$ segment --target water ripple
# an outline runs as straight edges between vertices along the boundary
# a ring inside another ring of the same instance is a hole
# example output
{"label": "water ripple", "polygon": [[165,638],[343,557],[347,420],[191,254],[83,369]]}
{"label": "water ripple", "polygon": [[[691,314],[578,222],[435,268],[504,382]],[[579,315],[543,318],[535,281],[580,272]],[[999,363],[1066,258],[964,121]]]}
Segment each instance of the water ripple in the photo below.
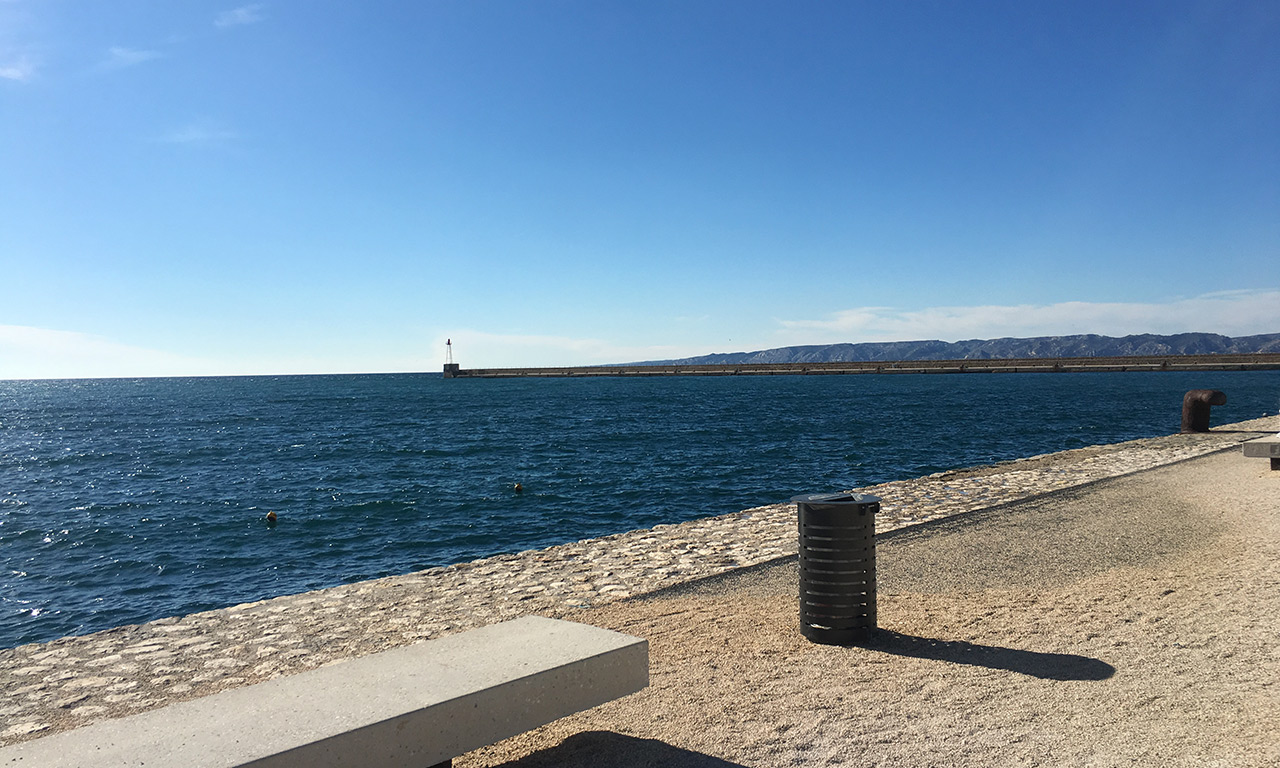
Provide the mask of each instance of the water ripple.
{"label": "water ripple", "polygon": [[[1197,374],[1047,374],[1031,376],[785,377],[632,380],[454,381],[416,375],[0,382],[0,648],[486,556],[722,513],[786,499],[797,493],[841,489],[1044,452],[1177,431],[1182,393],[1191,388],[1219,388],[1229,393],[1229,405],[1213,409],[1216,424],[1273,413],[1280,389],[1280,371]],[[268,509],[280,515],[274,528],[264,520]]]}

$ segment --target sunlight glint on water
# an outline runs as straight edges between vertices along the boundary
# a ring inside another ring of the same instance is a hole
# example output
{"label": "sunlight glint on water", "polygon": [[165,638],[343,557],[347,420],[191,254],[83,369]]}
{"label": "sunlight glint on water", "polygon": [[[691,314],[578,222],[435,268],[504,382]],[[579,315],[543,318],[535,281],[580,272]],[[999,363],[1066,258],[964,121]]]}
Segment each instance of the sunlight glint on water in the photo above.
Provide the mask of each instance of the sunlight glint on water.
{"label": "sunlight glint on water", "polygon": [[[1230,402],[1213,410],[1215,425],[1275,412],[1280,372],[923,376],[813,376],[631,379],[453,380],[414,375],[0,382],[0,648],[269,597],[778,502],[800,493],[841,489],[1081,446],[1177,432],[1182,393],[1193,388],[1222,388]],[[281,517],[274,528],[263,520],[270,509]]]}

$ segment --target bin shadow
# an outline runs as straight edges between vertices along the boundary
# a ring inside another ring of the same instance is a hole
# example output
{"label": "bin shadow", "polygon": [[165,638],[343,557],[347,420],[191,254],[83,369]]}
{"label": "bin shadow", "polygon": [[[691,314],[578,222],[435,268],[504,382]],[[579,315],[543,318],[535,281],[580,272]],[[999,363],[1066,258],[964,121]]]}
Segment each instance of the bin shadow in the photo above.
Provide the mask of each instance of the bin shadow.
{"label": "bin shadow", "polygon": [[1045,653],[971,643],[964,641],[950,641],[912,636],[888,630],[876,630],[870,640],[860,645],[868,649],[896,655],[1004,670],[1042,679],[1066,681],[1100,681],[1110,678],[1117,670],[1109,664],[1096,658],[1072,654]]}
{"label": "bin shadow", "polygon": [[568,737],[558,745],[537,751],[519,759],[502,764],[503,768],[644,768],[666,766],[674,768],[747,768],[740,764],[697,752],[676,747],[659,740],[638,738],[609,731],[586,731]]}

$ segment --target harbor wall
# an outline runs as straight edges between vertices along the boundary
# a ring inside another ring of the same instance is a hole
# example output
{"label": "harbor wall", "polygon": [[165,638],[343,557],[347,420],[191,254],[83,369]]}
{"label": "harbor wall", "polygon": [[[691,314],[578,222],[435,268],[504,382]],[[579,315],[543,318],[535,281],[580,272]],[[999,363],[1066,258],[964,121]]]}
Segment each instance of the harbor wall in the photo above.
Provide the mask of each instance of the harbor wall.
{"label": "harbor wall", "polygon": [[1238,355],[1183,355],[1130,357],[1039,358],[897,361],[868,361],[714,365],[680,365],[676,364],[559,367],[463,369],[459,364],[445,365],[444,378],[521,378],[779,375],[907,374],[1048,373],[1103,372],[1220,371],[1280,370],[1280,354],[1242,354]]}

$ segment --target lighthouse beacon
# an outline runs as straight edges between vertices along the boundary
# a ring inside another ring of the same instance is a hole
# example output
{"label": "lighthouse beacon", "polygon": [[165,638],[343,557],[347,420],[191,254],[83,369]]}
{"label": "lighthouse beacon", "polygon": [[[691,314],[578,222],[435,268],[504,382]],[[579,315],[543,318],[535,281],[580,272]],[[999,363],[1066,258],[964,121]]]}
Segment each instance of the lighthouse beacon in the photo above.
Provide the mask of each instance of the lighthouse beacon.
{"label": "lighthouse beacon", "polygon": [[460,365],[453,362],[451,339],[446,339],[446,357],[443,370],[443,378],[453,378],[459,375]]}

